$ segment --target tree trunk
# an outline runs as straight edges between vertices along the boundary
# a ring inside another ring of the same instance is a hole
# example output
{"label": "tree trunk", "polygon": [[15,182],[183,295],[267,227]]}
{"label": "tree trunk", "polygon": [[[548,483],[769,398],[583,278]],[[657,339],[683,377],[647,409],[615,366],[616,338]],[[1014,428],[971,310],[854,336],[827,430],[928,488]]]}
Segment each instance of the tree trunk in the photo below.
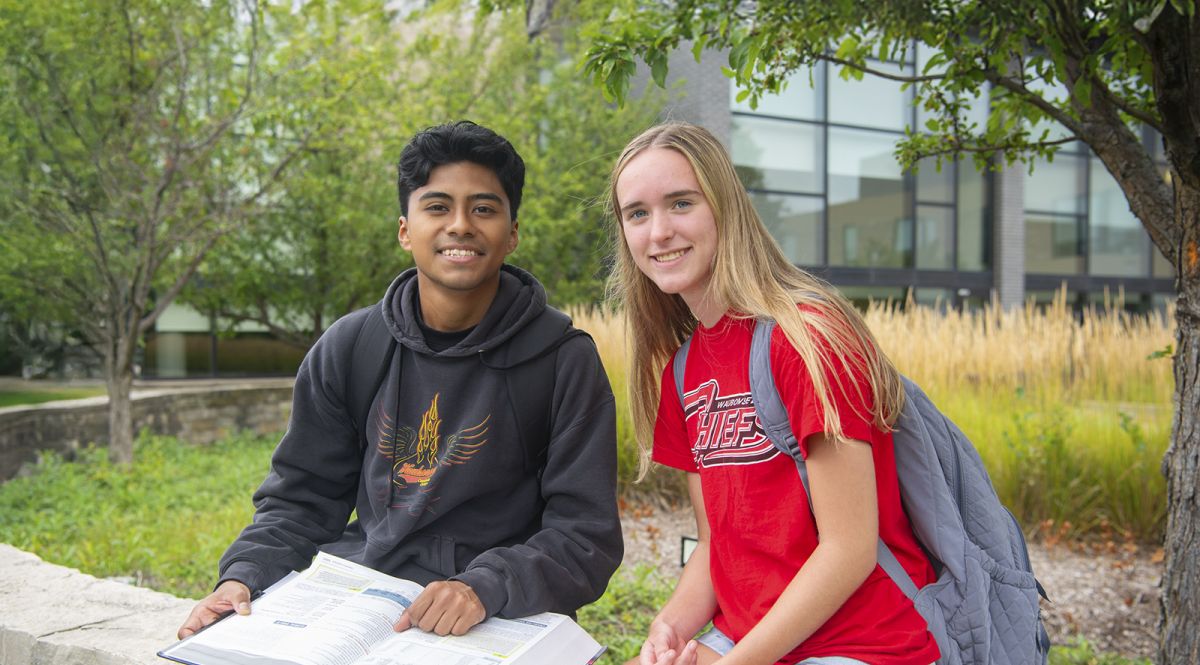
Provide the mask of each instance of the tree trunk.
{"label": "tree trunk", "polygon": [[1174,368],[1176,407],[1173,422],[1171,444],[1164,458],[1163,471],[1167,479],[1168,509],[1165,542],[1165,568],[1162,586],[1159,662],[1163,664],[1200,663],[1200,495],[1197,488],[1200,483],[1200,254],[1200,191],[1181,183],[1176,183],[1176,218],[1181,224],[1181,241],[1173,261],[1177,271],[1176,342]]}
{"label": "tree trunk", "polygon": [[105,358],[106,380],[108,393],[109,457],[115,464],[130,464],[133,460],[133,429],[131,403],[131,392],[133,375],[131,354],[124,351],[129,342],[123,341],[109,342],[106,348]]}

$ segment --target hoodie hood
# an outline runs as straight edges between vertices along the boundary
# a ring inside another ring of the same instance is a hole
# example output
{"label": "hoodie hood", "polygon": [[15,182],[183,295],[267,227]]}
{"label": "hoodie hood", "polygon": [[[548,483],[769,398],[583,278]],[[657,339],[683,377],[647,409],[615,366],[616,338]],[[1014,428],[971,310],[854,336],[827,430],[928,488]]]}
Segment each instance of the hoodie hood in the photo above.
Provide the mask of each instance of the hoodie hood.
{"label": "hoodie hood", "polygon": [[381,303],[385,323],[398,343],[419,354],[444,357],[462,357],[489,351],[503,345],[546,310],[546,296],[544,288],[531,274],[519,268],[504,263],[501,268],[499,286],[495,297],[484,316],[467,337],[452,347],[436,353],[429,347],[417,321],[419,309],[417,269],[413,267],[399,275],[389,287]]}

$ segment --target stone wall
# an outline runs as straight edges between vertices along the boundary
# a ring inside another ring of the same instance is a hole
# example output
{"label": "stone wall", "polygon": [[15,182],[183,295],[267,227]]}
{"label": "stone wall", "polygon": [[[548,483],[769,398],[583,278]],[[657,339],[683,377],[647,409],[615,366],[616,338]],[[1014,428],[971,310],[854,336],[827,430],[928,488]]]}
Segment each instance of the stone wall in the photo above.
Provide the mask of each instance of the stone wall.
{"label": "stone wall", "polygon": [[176,598],[171,595],[85,575],[75,570],[44,562],[36,556],[0,543],[0,628],[0,663],[7,665],[151,665],[168,662],[155,656],[157,651],[174,643],[176,631],[186,618],[196,601]]}
{"label": "stone wall", "polygon": [[[132,407],[135,433],[145,429],[155,434],[178,436],[181,440],[197,444],[209,443],[239,431],[247,430],[260,434],[282,431],[286,426],[291,404],[292,379],[273,380],[213,385],[182,384],[176,387],[162,387],[135,390]],[[35,461],[38,451],[50,450],[69,455],[82,446],[92,443],[105,446],[108,438],[107,397],[99,397],[0,409],[0,482],[16,475],[23,464]]]}

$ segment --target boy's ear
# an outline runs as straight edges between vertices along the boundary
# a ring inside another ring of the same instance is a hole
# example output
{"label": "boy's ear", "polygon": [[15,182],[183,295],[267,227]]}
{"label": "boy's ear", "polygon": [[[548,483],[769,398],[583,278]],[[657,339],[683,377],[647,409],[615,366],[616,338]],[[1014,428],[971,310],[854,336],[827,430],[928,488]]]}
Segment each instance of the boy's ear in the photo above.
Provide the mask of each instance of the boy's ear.
{"label": "boy's ear", "polygon": [[411,243],[409,233],[407,218],[403,215],[398,218],[398,227],[397,238],[401,247],[407,251],[411,251]]}
{"label": "boy's ear", "polygon": [[514,220],[511,226],[509,241],[507,248],[506,256],[515,251],[519,243],[518,225],[519,226],[518,221]]}

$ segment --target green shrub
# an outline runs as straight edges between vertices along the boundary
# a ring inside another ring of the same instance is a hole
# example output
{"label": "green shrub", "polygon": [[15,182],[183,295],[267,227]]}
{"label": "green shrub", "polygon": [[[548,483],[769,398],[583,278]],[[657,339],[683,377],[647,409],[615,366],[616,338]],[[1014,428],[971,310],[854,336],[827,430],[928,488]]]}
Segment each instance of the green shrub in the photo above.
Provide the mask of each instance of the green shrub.
{"label": "green shrub", "polygon": [[1127,658],[1114,654],[1096,653],[1093,646],[1084,639],[1080,638],[1065,645],[1052,647],[1049,656],[1049,665],[1150,665],[1151,661],[1147,659]]}
{"label": "green shrub", "polygon": [[111,464],[104,449],[85,448],[74,463],[52,454],[42,456],[32,476],[13,479],[0,486],[0,540],[59,564],[75,568],[100,577],[129,576],[139,584],[184,597],[201,597],[211,589],[219,556],[253,515],[249,497],[265,476],[276,438],[233,437],[206,447],[183,445],[173,438],[141,436],[135,447],[135,462],[125,469]]}
{"label": "green shrub", "polygon": [[596,639],[608,648],[601,663],[620,664],[637,656],[644,640],[651,620],[668,599],[674,586],[674,580],[663,580],[654,569],[647,567],[629,569],[622,567],[612,579],[604,595],[594,603],[580,610],[577,621]]}

